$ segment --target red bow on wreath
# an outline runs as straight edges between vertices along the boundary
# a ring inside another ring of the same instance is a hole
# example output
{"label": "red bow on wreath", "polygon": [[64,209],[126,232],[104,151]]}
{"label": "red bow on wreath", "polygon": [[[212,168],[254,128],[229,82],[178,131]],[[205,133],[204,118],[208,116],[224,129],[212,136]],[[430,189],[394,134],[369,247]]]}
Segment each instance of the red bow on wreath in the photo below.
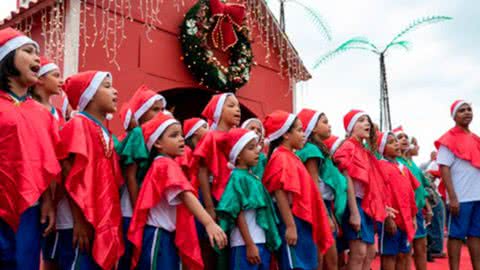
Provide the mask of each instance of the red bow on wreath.
{"label": "red bow on wreath", "polygon": [[212,18],[219,17],[213,29],[212,33],[212,37],[213,45],[217,48],[220,46],[223,51],[225,51],[231,47],[235,45],[238,40],[234,27],[240,28],[243,21],[245,17],[245,6],[238,4],[229,4],[223,3],[219,0],[210,0],[210,7]]}

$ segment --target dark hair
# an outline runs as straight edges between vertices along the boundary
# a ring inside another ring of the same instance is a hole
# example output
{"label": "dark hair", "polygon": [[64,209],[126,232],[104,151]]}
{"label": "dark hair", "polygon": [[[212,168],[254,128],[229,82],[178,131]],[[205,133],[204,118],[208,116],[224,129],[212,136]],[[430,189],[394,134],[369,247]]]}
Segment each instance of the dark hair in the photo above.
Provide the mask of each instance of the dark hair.
{"label": "dark hair", "polygon": [[[267,157],[268,161],[269,160],[273,152],[276,148],[280,146],[283,141],[283,133],[278,139],[271,141],[269,145],[269,149]],[[292,123],[286,133],[291,132],[293,129],[295,123],[298,119],[296,116],[294,120]]]}
{"label": "dark hair", "polygon": [[19,71],[15,66],[14,60],[16,54],[16,50],[13,50],[13,51],[7,54],[0,62],[0,89],[5,91],[10,90],[10,85],[9,87],[10,79],[8,78],[13,77],[20,76],[20,72]]}
{"label": "dark hair", "polygon": [[373,123],[369,115],[367,118],[371,127],[370,130],[369,138],[367,141],[369,148],[372,153],[376,153],[378,149],[377,142],[377,129],[375,125]]}

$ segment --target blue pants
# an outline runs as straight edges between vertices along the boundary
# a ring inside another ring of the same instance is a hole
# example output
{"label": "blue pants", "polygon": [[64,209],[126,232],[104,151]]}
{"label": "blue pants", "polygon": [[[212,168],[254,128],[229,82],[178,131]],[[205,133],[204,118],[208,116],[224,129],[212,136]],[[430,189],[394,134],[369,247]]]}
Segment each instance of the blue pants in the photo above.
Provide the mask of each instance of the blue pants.
{"label": "blue pants", "polygon": [[250,264],[247,260],[246,246],[242,246],[232,247],[230,250],[230,265],[229,270],[269,270],[270,268],[271,256],[270,251],[266,248],[264,244],[256,244],[259,251],[259,254],[261,259],[261,263],[257,265]]}
{"label": "blue pants", "polygon": [[128,217],[124,217],[122,218],[123,224],[123,232],[125,247],[125,251],[123,255],[120,259],[118,267],[119,270],[130,270],[131,262],[133,251],[133,244],[129,241],[128,240],[128,231],[130,224],[131,220],[132,219]]}
{"label": "blue pants", "polygon": [[432,220],[431,225],[427,226],[428,246],[428,250],[432,253],[438,253],[438,254],[442,253],[444,249],[443,244],[444,246],[444,241],[445,215],[445,208],[442,200],[440,199],[435,207],[432,208],[433,214],[434,214]]}
{"label": "blue pants", "polygon": [[460,208],[458,216],[449,215],[448,226],[449,238],[459,239],[464,240],[469,237],[480,237],[480,201],[475,201],[471,202],[466,202],[460,203]]}
{"label": "blue pants", "polygon": [[381,223],[377,223],[379,231],[379,251],[381,255],[392,256],[398,255],[399,253],[406,254],[410,253],[411,247],[410,243],[408,242],[407,233],[397,228],[397,232],[392,235],[388,234],[384,229],[384,225]]}
{"label": "blue pants", "polygon": [[416,239],[425,238],[427,235],[427,233],[425,225],[425,220],[422,211],[422,209],[419,209],[416,216],[417,226],[417,228],[414,239]]}
{"label": "blue pants", "polygon": [[180,260],[174,243],[175,239],[175,235],[173,232],[169,232],[161,228],[146,225],[144,230],[141,254],[140,257],[139,262],[136,269],[141,270],[164,270],[169,269],[175,270],[180,268]]}
{"label": "blue pants", "polygon": [[343,233],[343,237],[346,241],[359,240],[367,244],[374,244],[374,238],[375,232],[374,223],[373,219],[366,214],[363,210],[361,206],[362,202],[362,199],[356,197],[357,205],[361,221],[361,227],[359,232],[355,231],[350,224],[349,220],[350,216],[350,212],[348,206],[345,211],[344,218],[342,223]]}
{"label": "blue pants", "polygon": [[39,270],[40,254],[41,228],[40,219],[40,206],[34,206],[29,208],[21,215],[18,229],[16,233],[14,231],[7,223],[0,219],[0,269],[5,270]]}

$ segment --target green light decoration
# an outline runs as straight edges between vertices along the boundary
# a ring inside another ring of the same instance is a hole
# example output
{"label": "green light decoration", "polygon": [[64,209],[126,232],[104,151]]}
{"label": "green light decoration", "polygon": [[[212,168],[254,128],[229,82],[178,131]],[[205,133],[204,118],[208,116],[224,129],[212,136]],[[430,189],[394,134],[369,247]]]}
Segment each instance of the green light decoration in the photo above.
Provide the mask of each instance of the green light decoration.
{"label": "green light decoration", "polygon": [[379,56],[380,68],[380,128],[382,131],[391,130],[392,127],[391,122],[390,108],[388,94],[388,88],[385,63],[385,57],[387,56],[387,52],[392,49],[397,48],[403,49],[408,51],[412,43],[402,38],[407,34],[419,29],[420,27],[445,21],[452,20],[452,17],[444,16],[429,16],[416,19],[394,37],[391,42],[387,44],[382,51],[365,37],[355,37],[343,43],[334,50],[320,57],[314,64],[313,68],[315,69],[332,58],[342,53],[353,50],[357,50],[368,51]]}

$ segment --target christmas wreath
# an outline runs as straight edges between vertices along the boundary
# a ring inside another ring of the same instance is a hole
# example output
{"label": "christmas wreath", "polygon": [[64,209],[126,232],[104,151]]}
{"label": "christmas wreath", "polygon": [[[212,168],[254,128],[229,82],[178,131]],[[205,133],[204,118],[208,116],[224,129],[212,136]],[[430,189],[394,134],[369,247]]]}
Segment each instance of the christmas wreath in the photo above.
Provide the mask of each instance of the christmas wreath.
{"label": "christmas wreath", "polygon": [[[224,3],[219,0],[199,0],[187,13],[181,26],[181,34],[180,38],[182,46],[183,55],[182,59],[199,83],[215,90],[228,91],[234,92],[248,82],[250,77],[250,71],[253,60],[253,56],[250,41],[250,33],[246,23],[246,12],[244,6],[237,4],[228,4]],[[229,53],[229,65],[225,66],[214,56],[213,49],[209,44],[210,39],[213,47]]]}

